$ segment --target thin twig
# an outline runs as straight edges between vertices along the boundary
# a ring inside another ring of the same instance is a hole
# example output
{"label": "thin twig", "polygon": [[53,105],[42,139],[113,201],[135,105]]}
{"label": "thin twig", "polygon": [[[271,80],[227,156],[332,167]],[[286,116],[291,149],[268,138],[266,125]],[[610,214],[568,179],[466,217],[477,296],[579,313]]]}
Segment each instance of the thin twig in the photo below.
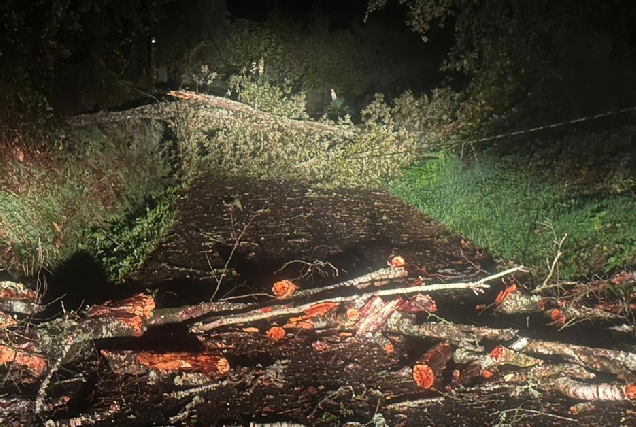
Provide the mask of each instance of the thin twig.
{"label": "thin twig", "polygon": [[[303,260],[293,260],[287,262],[279,269],[274,273],[279,273],[287,267],[293,264],[301,264],[305,266],[301,270],[301,275],[291,280],[303,279],[311,276],[314,270],[317,270],[321,276],[325,277],[329,274],[322,269],[329,266],[332,269],[334,277],[339,275],[339,270],[334,265],[329,262],[317,260],[311,263]],[[303,269],[305,271],[303,274]]]}
{"label": "thin twig", "polygon": [[558,261],[562,254],[562,246],[568,235],[566,232],[559,242],[555,229],[548,220],[547,224],[551,229],[554,236],[554,244],[556,247],[556,253],[554,258],[551,264],[549,264],[549,273],[541,285],[534,292],[540,292],[546,288],[553,275],[555,270],[558,265]]}
{"label": "thin twig", "polygon": [[[238,247],[244,235],[254,219],[260,214],[257,212],[249,219],[248,223],[244,226],[242,231],[236,239],[229,256],[224,266],[222,275],[217,280],[217,285],[215,290],[213,294],[210,299],[211,302],[214,299],[220,288],[221,284],[223,280],[227,274],[229,264],[233,258],[234,254]],[[232,210],[230,208],[230,212],[232,223],[233,224]],[[216,276],[213,269],[213,274],[216,279]]]}
{"label": "thin twig", "polygon": [[519,414],[520,416],[524,413],[532,414],[538,416],[544,416],[554,418],[561,420],[573,422],[577,422],[577,420],[573,418],[561,416],[559,415],[542,411],[538,411],[530,409],[522,408],[514,408],[512,409],[504,410],[497,413],[501,415],[509,413]]}

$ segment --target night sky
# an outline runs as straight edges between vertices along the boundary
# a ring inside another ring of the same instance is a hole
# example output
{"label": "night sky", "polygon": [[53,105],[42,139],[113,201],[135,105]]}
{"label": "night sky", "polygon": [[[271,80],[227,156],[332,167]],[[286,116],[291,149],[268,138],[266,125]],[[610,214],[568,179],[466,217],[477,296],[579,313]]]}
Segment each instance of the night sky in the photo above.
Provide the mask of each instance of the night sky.
{"label": "night sky", "polygon": [[368,3],[366,0],[314,0],[310,1],[296,0],[261,1],[255,0],[228,0],[228,11],[236,18],[248,19],[255,21],[261,21],[278,6],[283,14],[302,22],[306,21],[310,14],[313,8],[319,8],[329,16],[332,29],[342,29],[348,27],[353,18],[358,18],[362,22]]}

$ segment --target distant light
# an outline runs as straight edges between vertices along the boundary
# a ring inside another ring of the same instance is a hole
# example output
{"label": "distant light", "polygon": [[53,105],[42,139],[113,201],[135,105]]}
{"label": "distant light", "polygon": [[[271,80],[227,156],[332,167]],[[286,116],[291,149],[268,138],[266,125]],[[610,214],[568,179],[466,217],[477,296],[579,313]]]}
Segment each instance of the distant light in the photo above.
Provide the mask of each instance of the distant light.
{"label": "distant light", "polygon": [[156,42],[156,38],[154,37],[152,37],[151,42],[153,44],[157,43]]}

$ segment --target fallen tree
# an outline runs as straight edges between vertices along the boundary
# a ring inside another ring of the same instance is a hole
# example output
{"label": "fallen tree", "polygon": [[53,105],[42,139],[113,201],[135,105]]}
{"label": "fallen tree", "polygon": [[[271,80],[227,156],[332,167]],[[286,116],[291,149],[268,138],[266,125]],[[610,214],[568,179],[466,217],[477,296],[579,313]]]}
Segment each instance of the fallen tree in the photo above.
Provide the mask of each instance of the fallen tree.
{"label": "fallen tree", "polygon": [[[33,425],[44,421],[51,426],[92,425],[123,422],[133,413],[146,423],[190,423],[196,418],[241,420],[279,418],[315,425],[328,425],[354,419],[375,420],[400,413],[415,420],[414,411],[475,390],[486,392],[496,386],[513,394],[529,383],[544,393],[559,393],[578,400],[627,400],[636,398],[636,353],[533,339],[521,335],[517,330],[458,324],[436,317],[437,305],[434,295],[468,293],[482,294],[494,280],[508,277],[524,269],[520,266],[472,281],[456,283],[425,283],[422,278],[410,278],[401,257],[394,257],[390,266],[357,278],[325,287],[301,290],[289,280],[275,283],[271,300],[243,303],[217,301],[187,307],[155,309],[153,297],[139,294],[122,301],[92,306],[82,313],[68,313],[60,318],[36,322],[20,311],[26,303],[38,308],[37,295],[12,282],[2,282],[2,295],[5,320],[0,351],[4,374],[4,396],[0,398],[0,419],[3,425]],[[145,349],[144,337],[171,325],[184,325],[181,351],[161,351],[161,344]],[[96,397],[83,407],[87,386]],[[193,350],[184,337],[194,338],[200,348]],[[509,291],[496,302],[500,307],[513,292]],[[149,403],[161,409],[147,414]],[[597,373],[604,373],[604,380],[596,380]],[[16,307],[11,316],[6,311]]]}
{"label": "fallen tree", "polygon": [[[225,176],[249,176],[264,179],[290,179],[317,183],[329,187],[352,187],[379,188],[390,178],[400,175],[404,168],[432,148],[423,139],[424,130],[401,126],[394,120],[385,120],[384,114],[371,114],[362,124],[356,125],[347,120],[338,122],[306,120],[290,117],[283,111],[265,111],[228,98],[185,91],[170,91],[161,102],[122,111],[90,113],[67,118],[66,123],[72,127],[112,125],[117,126],[130,121],[160,121],[166,123],[172,134],[168,152],[174,152],[177,158],[171,160],[179,164],[180,174],[187,182],[203,175]],[[392,108],[379,99],[377,108],[390,115]]]}

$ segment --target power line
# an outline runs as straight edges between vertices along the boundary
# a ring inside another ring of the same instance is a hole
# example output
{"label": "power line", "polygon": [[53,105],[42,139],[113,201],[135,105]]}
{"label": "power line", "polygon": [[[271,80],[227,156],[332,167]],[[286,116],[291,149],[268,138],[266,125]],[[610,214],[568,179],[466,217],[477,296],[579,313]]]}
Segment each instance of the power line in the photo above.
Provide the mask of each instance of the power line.
{"label": "power line", "polygon": [[461,141],[465,144],[469,144],[501,139],[513,136],[516,136],[559,127],[583,122],[620,114],[631,111],[636,111],[636,106],[632,106],[624,109],[601,113],[593,116],[586,116],[571,120],[532,128],[518,131],[486,137],[465,141]]}

